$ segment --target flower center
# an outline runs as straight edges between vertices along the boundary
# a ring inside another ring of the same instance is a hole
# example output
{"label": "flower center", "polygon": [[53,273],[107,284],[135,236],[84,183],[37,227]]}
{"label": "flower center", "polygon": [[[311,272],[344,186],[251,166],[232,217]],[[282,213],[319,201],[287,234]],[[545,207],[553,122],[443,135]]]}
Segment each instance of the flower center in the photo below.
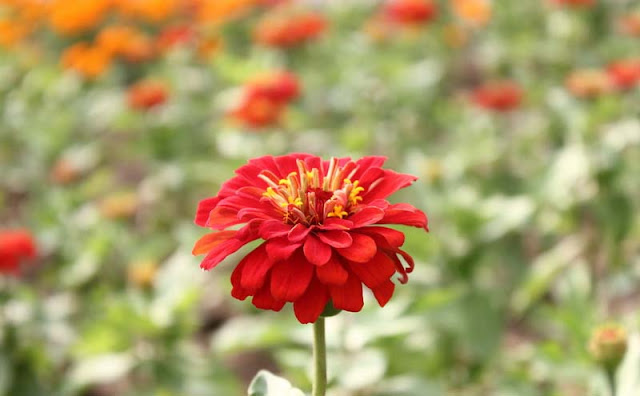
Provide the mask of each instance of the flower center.
{"label": "flower center", "polygon": [[301,160],[297,160],[298,172],[292,172],[284,179],[280,179],[270,171],[262,171],[259,177],[269,185],[263,194],[263,199],[271,203],[283,216],[283,222],[291,224],[301,223],[306,225],[319,224],[328,218],[338,218],[342,219],[356,212],[359,202],[363,200],[360,195],[365,189],[359,186],[359,180],[350,181],[357,169],[357,165],[351,160],[343,166],[338,166],[337,158],[331,158],[326,176],[322,177],[320,170],[316,168],[308,169],[305,163]]}

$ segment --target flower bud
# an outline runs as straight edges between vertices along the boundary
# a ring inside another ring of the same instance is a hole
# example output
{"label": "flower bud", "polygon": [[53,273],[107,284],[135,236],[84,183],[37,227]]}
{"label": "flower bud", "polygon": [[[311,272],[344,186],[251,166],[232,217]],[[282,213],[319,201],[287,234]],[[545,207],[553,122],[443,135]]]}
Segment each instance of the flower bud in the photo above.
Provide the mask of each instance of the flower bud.
{"label": "flower bud", "polygon": [[627,349],[627,331],[621,326],[615,323],[605,324],[595,329],[588,344],[589,351],[594,360],[609,369],[615,369],[623,359]]}

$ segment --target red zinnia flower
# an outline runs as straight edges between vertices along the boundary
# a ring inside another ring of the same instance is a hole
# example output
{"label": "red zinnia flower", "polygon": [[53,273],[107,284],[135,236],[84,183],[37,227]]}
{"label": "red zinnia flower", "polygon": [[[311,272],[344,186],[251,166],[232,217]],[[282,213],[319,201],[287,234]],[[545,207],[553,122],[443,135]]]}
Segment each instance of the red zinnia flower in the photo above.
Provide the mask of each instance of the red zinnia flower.
{"label": "red zinnia flower", "polygon": [[[383,307],[392,296],[395,286],[391,279],[397,271],[400,283],[406,283],[414,265],[412,257],[399,248],[404,244],[404,234],[380,224],[400,224],[427,229],[427,216],[409,204],[390,204],[385,198],[415,181],[416,177],[380,168],[386,159],[382,157],[365,157],[356,161],[346,158],[332,158],[329,162],[308,154],[293,154],[278,157],[267,156],[251,160],[236,171],[237,176],[224,183],[217,196],[203,200],[199,205],[194,223],[215,230],[198,241],[193,250],[194,254],[207,254],[201,264],[202,269],[209,270],[246,244],[257,239],[264,240],[260,245],[241,260],[231,276],[232,296],[241,300],[253,295],[252,303],[258,308],[278,311],[288,302],[292,302],[297,319],[302,323],[315,322],[330,301],[338,309],[354,312],[360,311],[363,305],[363,284],[372,290],[379,304]],[[227,228],[243,225],[231,231]],[[399,256],[406,261],[406,268]]]}
{"label": "red zinnia flower", "polygon": [[5,231],[0,231],[0,273],[15,275],[19,273],[20,262],[24,259],[34,258],[36,255],[36,249],[34,240],[31,234],[25,230],[7,230]]}
{"label": "red zinnia flower", "polygon": [[167,27],[161,31],[157,39],[157,46],[162,51],[166,51],[179,45],[186,44],[193,42],[196,37],[196,33],[192,27],[187,25],[178,25],[176,26],[171,26]]}
{"label": "red zinnia flower", "polygon": [[613,82],[618,87],[624,89],[629,89],[635,86],[640,80],[640,57],[635,59],[630,59],[622,60],[612,63],[607,67],[607,71]]}
{"label": "red zinnia flower", "polygon": [[146,110],[163,104],[167,101],[168,95],[166,85],[162,82],[150,80],[141,81],[131,86],[128,91],[127,98],[129,106],[134,109],[139,110]]}
{"label": "red zinnia flower", "polygon": [[485,108],[500,111],[507,111],[515,109],[520,105],[522,98],[522,90],[515,82],[509,81],[494,81],[476,88],[472,94],[473,101],[478,105]]}
{"label": "red zinnia flower", "polygon": [[231,116],[243,122],[250,127],[262,127],[274,124],[278,122],[284,110],[287,103],[297,97],[300,92],[300,85],[295,75],[285,71],[267,74],[259,77],[249,82],[245,88],[244,94],[238,106],[230,112]]}
{"label": "red zinnia flower", "polygon": [[294,12],[285,11],[281,12],[276,11],[268,15],[260,21],[256,28],[254,35],[256,41],[261,44],[268,46],[283,48],[287,48],[295,46],[311,40],[317,37],[326,29],[327,23],[325,17],[320,14],[310,12],[306,13]]}
{"label": "red zinnia flower", "polygon": [[437,6],[435,2],[431,0],[388,0],[385,5],[383,11],[386,16],[392,21],[402,24],[409,24],[409,25],[425,23],[435,18],[437,14]]}

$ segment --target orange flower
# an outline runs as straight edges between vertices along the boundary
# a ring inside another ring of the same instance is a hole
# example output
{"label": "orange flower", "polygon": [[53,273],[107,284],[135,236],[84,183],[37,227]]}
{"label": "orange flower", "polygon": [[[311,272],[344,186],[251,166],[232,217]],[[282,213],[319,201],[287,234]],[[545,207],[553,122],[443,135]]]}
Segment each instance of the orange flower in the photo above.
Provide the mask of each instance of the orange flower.
{"label": "orange flower", "polygon": [[179,8],[180,4],[180,0],[115,0],[115,6],[122,15],[133,18],[140,18],[149,22],[155,23],[163,21],[167,19],[175,13]]}
{"label": "orange flower", "polygon": [[435,18],[437,14],[437,4],[432,0],[388,0],[385,4],[383,10],[384,15],[390,20],[396,23],[406,25],[416,25],[428,22]]}
{"label": "orange flower", "polygon": [[512,110],[518,107],[521,102],[523,94],[519,85],[512,81],[504,80],[502,81],[493,81],[485,84],[475,89],[472,95],[473,101],[478,105],[484,108],[503,112]]}
{"label": "orange flower", "polygon": [[618,88],[625,89],[633,88],[640,80],[640,58],[631,58],[629,59],[620,60],[610,64],[607,68],[607,71],[613,82]]}
{"label": "orange flower", "polygon": [[97,46],[93,47],[86,43],[80,42],[66,49],[62,56],[62,63],[63,67],[73,70],[88,78],[96,78],[105,72],[109,66],[111,61],[110,55],[103,49]]}
{"label": "orange flower", "polygon": [[28,35],[29,31],[23,24],[18,23],[8,20],[0,20],[0,46],[9,48],[14,46],[21,41]]}
{"label": "orange flower", "polygon": [[104,51],[112,56],[120,56],[133,63],[142,62],[151,59],[154,55],[154,49],[150,38],[145,34],[131,27],[120,25],[116,25],[105,28],[101,31],[97,37],[96,42]]}
{"label": "orange flower", "polygon": [[621,17],[619,21],[620,29],[623,33],[632,36],[640,36],[640,12],[635,12]]}
{"label": "orange flower", "polygon": [[572,72],[567,78],[565,82],[565,85],[570,92],[577,97],[584,98],[592,98],[610,92],[613,87],[612,83],[608,75],[605,71],[596,69],[585,69]]}
{"label": "orange flower", "polygon": [[255,40],[259,43],[268,46],[284,48],[292,47],[314,39],[326,29],[327,22],[323,15],[311,12],[301,12],[285,10],[279,10],[268,14],[259,22],[254,32]]}
{"label": "orange flower", "polygon": [[490,0],[452,0],[452,6],[456,15],[465,22],[473,26],[485,26],[490,21],[492,13],[492,8]]}
{"label": "orange flower", "polygon": [[229,19],[241,15],[249,10],[256,5],[257,0],[214,0],[216,1],[199,0],[196,9],[197,20],[203,23],[219,24]]}
{"label": "orange flower", "polygon": [[49,21],[52,27],[56,32],[67,35],[75,34],[83,32],[95,27],[102,21],[110,7],[110,0],[77,0],[73,1],[65,0],[55,0],[51,5],[51,12],[49,16]]}
{"label": "orange flower", "polygon": [[131,86],[128,91],[127,96],[127,100],[130,107],[137,110],[146,110],[164,104],[168,98],[168,91],[166,86],[163,82],[151,80],[147,80],[145,81],[141,81]]}

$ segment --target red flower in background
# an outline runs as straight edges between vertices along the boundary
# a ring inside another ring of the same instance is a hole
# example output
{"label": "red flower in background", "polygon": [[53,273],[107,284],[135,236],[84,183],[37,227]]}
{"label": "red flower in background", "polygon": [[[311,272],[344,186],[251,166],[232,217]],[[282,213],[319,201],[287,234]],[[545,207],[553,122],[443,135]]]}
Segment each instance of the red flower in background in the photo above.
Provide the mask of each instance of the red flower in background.
{"label": "red flower in background", "polygon": [[161,31],[157,39],[157,46],[162,51],[166,51],[176,46],[193,42],[196,37],[196,33],[193,28],[187,25],[179,25],[175,26],[171,26],[167,27]]}
{"label": "red flower in background", "polygon": [[[416,177],[381,168],[386,158],[380,157],[365,157],[356,161],[346,158],[332,158],[329,162],[308,154],[292,154],[278,157],[267,156],[251,160],[236,171],[236,176],[225,183],[217,195],[200,202],[194,223],[215,230],[199,240],[193,250],[194,255],[207,254],[200,266],[207,271],[248,243],[261,238],[262,243],[242,259],[231,275],[232,296],[241,300],[253,295],[252,302],[257,308],[278,311],[288,302],[292,302],[297,319],[302,323],[315,322],[329,301],[338,309],[354,312],[360,311],[363,305],[363,284],[371,289],[380,306],[384,306],[392,296],[395,286],[391,279],[398,272],[400,283],[406,283],[414,265],[412,257],[399,248],[404,244],[404,234],[382,224],[400,224],[427,229],[427,216],[409,204],[390,204],[386,199],[389,195],[412,184]],[[406,267],[399,257],[406,261]]]}
{"label": "red flower in background", "polygon": [[0,273],[7,274],[18,275],[21,261],[25,259],[30,259],[36,257],[36,245],[33,237],[30,232],[23,230],[6,230],[0,232]]}
{"label": "red flower in background", "polygon": [[151,80],[144,80],[146,81],[141,81],[129,87],[127,95],[127,100],[130,107],[137,110],[146,110],[164,104],[168,98],[168,91],[166,86],[163,82]]}
{"label": "red flower in background", "polygon": [[258,128],[276,124],[280,119],[287,104],[298,96],[300,92],[299,82],[294,74],[285,71],[272,73],[261,76],[253,80],[247,84],[242,98],[238,106],[229,113],[232,117],[242,122],[248,126]]}
{"label": "red flower in background", "polygon": [[485,84],[475,89],[472,94],[472,100],[478,105],[484,108],[499,111],[510,111],[520,106],[523,94],[519,85],[511,81],[493,81]]}
{"label": "red flower in background", "polygon": [[596,1],[597,0],[553,0],[554,3],[559,5],[563,5],[577,7],[589,7],[595,5]]}
{"label": "red flower in background", "polygon": [[326,29],[327,21],[323,15],[312,12],[289,12],[289,10],[277,10],[266,15],[257,25],[254,34],[256,42],[268,46],[282,48],[288,48],[296,46],[311,40],[318,36]]}
{"label": "red flower in background", "polygon": [[389,0],[384,4],[383,12],[386,17],[392,21],[401,24],[405,24],[412,25],[424,23],[430,21],[436,17],[438,11],[436,3],[432,0]]}
{"label": "red flower in background", "polygon": [[634,59],[627,59],[614,62],[607,67],[607,71],[615,86],[622,89],[629,89],[634,87],[640,80],[640,58],[636,58]]}

